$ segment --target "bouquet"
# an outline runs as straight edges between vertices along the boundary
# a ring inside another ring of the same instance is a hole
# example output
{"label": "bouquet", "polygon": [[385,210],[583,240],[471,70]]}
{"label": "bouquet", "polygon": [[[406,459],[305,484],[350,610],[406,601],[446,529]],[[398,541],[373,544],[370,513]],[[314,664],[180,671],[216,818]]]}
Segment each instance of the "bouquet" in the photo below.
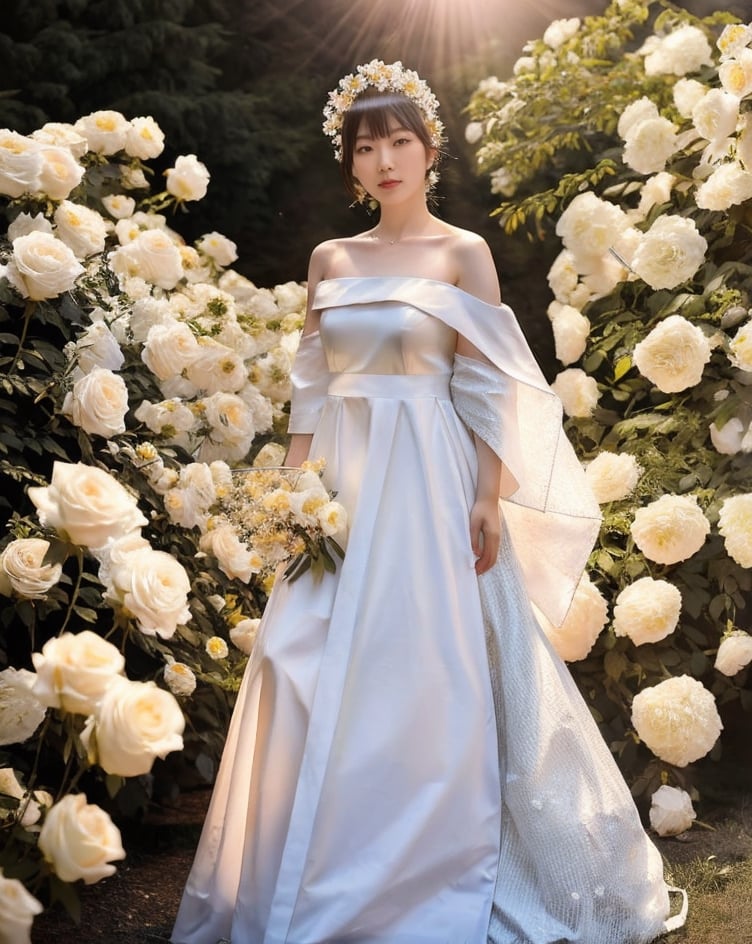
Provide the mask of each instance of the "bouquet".
{"label": "bouquet", "polygon": [[232,486],[221,501],[221,512],[234,529],[239,540],[249,548],[256,572],[263,578],[273,575],[281,563],[285,563],[284,577],[293,581],[310,569],[315,580],[320,580],[324,572],[336,572],[336,558],[344,559],[344,550],[335,537],[347,528],[347,513],[343,506],[334,500],[335,495],[327,490],[322,481],[324,460],[305,461],[301,467],[255,467],[232,470]]}

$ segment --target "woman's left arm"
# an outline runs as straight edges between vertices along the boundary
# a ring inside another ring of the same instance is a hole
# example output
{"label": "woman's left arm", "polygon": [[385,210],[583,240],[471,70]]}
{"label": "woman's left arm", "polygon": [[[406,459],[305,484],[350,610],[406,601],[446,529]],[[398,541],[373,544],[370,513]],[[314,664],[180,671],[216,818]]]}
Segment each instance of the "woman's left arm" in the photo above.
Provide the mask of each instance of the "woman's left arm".
{"label": "woman's left arm", "polygon": [[[499,503],[502,467],[501,460],[487,443],[474,432],[473,436],[478,460],[478,473],[475,499],[470,516],[470,533],[472,550],[476,557],[475,569],[478,575],[483,574],[495,564],[499,551],[501,535],[501,519]],[[483,239],[472,233],[461,239],[457,251],[459,275],[457,285],[465,291],[491,304],[498,305],[500,301],[500,290],[498,278],[489,248]],[[458,354],[490,363],[487,357],[464,337],[459,335],[456,350]]]}

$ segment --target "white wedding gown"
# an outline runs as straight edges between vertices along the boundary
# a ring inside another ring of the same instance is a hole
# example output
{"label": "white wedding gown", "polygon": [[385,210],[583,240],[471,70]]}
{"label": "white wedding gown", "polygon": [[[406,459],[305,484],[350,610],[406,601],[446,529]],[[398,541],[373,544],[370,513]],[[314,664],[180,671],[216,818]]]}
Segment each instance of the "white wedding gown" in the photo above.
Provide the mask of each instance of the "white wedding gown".
{"label": "white wedding gown", "polygon": [[[292,428],[315,432],[310,456],[326,458],[325,481],[351,514],[345,561],[317,585],[308,574],[291,584],[279,579],[271,595],[237,702],[208,815],[171,940],[180,944],[398,944],[642,944],[662,932],[669,906],[661,859],[642,829],[632,798],[564,664],[552,650],[534,617],[530,601],[561,619],[598,528],[598,511],[582,487],[580,468],[561,430],[560,408],[535,365],[509,308],[487,305],[453,286],[427,279],[331,279],[319,284],[314,306],[322,311],[320,332],[303,340],[297,364]],[[505,460],[504,542],[497,565],[480,579],[475,575],[468,523],[477,467],[470,427],[482,434]],[[489,355],[494,367],[454,355],[458,330]]]}

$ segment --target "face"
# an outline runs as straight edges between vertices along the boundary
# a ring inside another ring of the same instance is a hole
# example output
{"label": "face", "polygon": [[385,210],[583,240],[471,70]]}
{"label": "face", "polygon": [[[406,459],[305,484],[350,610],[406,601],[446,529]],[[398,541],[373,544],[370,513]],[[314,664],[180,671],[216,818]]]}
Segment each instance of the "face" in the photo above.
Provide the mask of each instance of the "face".
{"label": "face", "polygon": [[387,137],[373,137],[366,124],[362,122],[356,138],[353,156],[353,174],[369,194],[381,203],[388,202],[400,202],[419,193],[424,194],[426,173],[434,161],[435,153],[427,149],[414,132],[401,126],[397,118],[390,118]]}

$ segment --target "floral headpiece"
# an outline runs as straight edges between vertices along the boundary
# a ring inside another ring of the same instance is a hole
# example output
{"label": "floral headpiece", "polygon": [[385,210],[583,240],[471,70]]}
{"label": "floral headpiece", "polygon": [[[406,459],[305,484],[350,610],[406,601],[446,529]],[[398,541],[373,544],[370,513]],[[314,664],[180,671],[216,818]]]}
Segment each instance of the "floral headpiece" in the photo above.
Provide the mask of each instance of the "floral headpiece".
{"label": "floral headpiece", "polygon": [[337,88],[329,93],[328,100],[323,112],[325,117],[323,132],[332,139],[336,160],[342,161],[342,143],[341,132],[344,116],[356,99],[367,87],[372,86],[382,92],[388,91],[401,94],[413,101],[421,110],[434,147],[439,148],[443,142],[444,127],[438,116],[439,102],[425,81],[413,70],[405,69],[400,61],[386,65],[382,60],[375,59],[368,63],[358,66],[356,72],[341,78]]}

